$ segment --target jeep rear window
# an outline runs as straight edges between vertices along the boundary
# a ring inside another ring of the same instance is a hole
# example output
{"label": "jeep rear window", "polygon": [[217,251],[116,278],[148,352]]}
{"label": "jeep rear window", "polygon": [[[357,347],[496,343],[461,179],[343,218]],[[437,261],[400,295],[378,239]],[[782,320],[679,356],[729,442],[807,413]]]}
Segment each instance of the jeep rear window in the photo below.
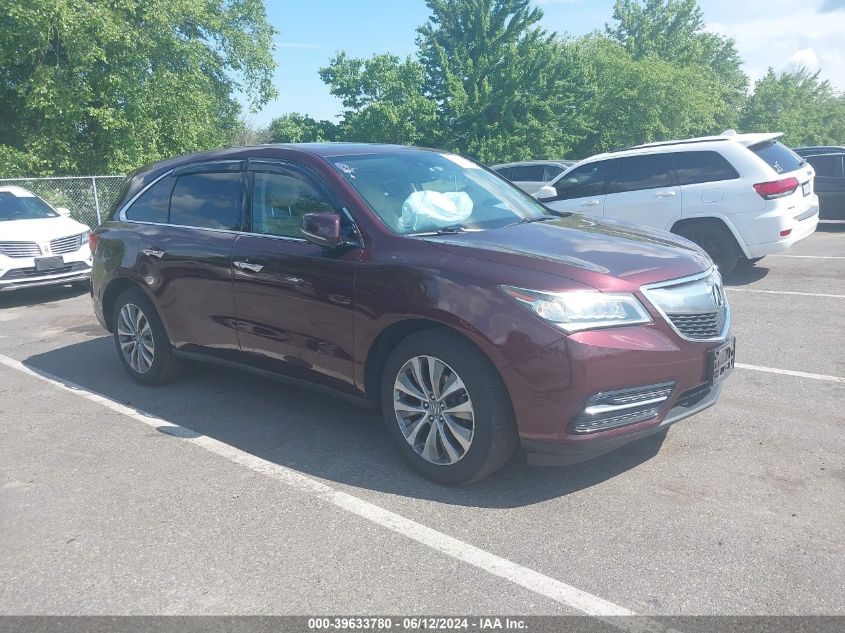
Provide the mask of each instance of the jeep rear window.
{"label": "jeep rear window", "polygon": [[800,168],[803,164],[803,160],[794,152],[776,140],[771,140],[751,146],[748,148],[763,160],[779,174],[791,172]]}

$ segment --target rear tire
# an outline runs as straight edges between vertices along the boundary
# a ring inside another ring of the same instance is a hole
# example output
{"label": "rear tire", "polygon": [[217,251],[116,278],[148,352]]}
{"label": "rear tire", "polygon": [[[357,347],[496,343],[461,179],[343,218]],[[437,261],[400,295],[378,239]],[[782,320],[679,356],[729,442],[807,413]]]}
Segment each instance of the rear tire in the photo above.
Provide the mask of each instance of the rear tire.
{"label": "rear tire", "polygon": [[131,377],[139,383],[150,386],[168,383],[175,379],[182,370],[182,363],[173,353],[172,346],[159,316],[151,301],[140,288],[129,288],[119,295],[114,307],[112,328],[118,356]]}
{"label": "rear tire", "polygon": [[425,477],[440,484],[456,485],[484,479],[500,468],[512,454],[518,442],[515,419],[507,390],[497,370],[479,350],[463,337],[442,329],[429,329],[412,334],[400,342],[388,356],[382,373],[381,388],[382,411],[388,434],[411,467]]}
{"label": "rear tire", "polygon": [[741,253],[734,237],[725,226],[716,222],[697,222],[684,225],[675,232],[700,246],[711,258],[723,277],[729,276],[735,268],[740,258]]}
{"label": "rear tire", "polygon": [[743,258],[740,260],[739,265],[747,267],[751,267],[755,265],[764,258],[762,257],[758,257],[756,258]]}

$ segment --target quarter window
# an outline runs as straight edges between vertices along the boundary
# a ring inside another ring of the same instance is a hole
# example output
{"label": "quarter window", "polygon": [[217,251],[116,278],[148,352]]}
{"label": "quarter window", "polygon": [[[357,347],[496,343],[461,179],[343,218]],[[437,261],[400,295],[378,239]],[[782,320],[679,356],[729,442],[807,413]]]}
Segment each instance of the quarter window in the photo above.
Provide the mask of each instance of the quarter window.
{"label": "quarter window", "polygon": [[169,222],[174,225],[233,230],[239,228],[243,196],[242,174],[237,172],[212,173],[196,173],[179,176],[172,193]]}
{"label": "quarter window", "polygon": [[616,188],[618,193],[674,186],[677,182],[670,154],[652,154],[650,155],[633,156],[621,158],[620,173]]}
{"label": "quarter window", "polygon": [[176,178],[169,176],[158,181],[143,193],[125,212],[125,217],[129,220],[143,222],[166,223],[168,219],[168,213],[170,198]]}
{"label": "quarter window", "polygon": [[290,237],[302,237],[300,226],[303,214],[321,212],[335,212],[334,206],[309,179],[295,170],[281,170],[272,172],[255,172],[252,199],[252,232],[261,234]]}
{"label": "quarter window", "polygon": [[616,177],[617,160],[605,160],[583,165],[571,171],[554,184],[557,191],[557,199],[571,199],[606,195],[609,183]]}
{"label": "quarter window", "polygon": [[719,153],[712,151],[691,151],[687,152],[678,152],[673,155],[675,168],[680,185],[687,185],[710,182],[737,179],[739,175],[730,163]]}

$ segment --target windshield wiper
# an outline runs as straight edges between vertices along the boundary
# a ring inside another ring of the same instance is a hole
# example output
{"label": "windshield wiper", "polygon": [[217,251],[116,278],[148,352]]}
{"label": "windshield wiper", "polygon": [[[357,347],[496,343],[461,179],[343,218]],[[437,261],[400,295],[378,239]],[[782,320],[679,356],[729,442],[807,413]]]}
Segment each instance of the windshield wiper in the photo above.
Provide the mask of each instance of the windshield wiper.
{"label": "windshield wiper", "polygon": [[518,221],[518,224],[522,224],[554,220],[560,219],[560,216],[554,215],[545,215],[543,216],[522,218],[522,219]]}
{"label": "windshield wiper", "polygon": [[460,233],[464,231],[464,227],[460,225],[451,225],[449,226],[441,227],[435,231],[435,235],[446,235]]}

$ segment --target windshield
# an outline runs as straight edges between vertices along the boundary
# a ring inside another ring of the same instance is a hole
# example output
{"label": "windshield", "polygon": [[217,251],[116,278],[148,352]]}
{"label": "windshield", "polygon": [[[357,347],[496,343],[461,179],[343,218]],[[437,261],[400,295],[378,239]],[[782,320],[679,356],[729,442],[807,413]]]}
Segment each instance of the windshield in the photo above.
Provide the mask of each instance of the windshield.
{"label": "windshield", "polygon": [[29,219],[41,219],[53,217],[60,215],[41,199],[34,196],[28,196],[20,197],[8,192],[0,192],[0,221],[22,220]]}
{"label": "windshield", "polygon": [[527,219],[539,218],[549,214],[548,210],[529,196],[499,177],[468,160],[457,155],[423,151],[332,157],[328,159],[338,171],[362,196],[378,216],[393,230],[402,234],[434,232],[446,229],[461,230],[477,230],[495,228]]}

